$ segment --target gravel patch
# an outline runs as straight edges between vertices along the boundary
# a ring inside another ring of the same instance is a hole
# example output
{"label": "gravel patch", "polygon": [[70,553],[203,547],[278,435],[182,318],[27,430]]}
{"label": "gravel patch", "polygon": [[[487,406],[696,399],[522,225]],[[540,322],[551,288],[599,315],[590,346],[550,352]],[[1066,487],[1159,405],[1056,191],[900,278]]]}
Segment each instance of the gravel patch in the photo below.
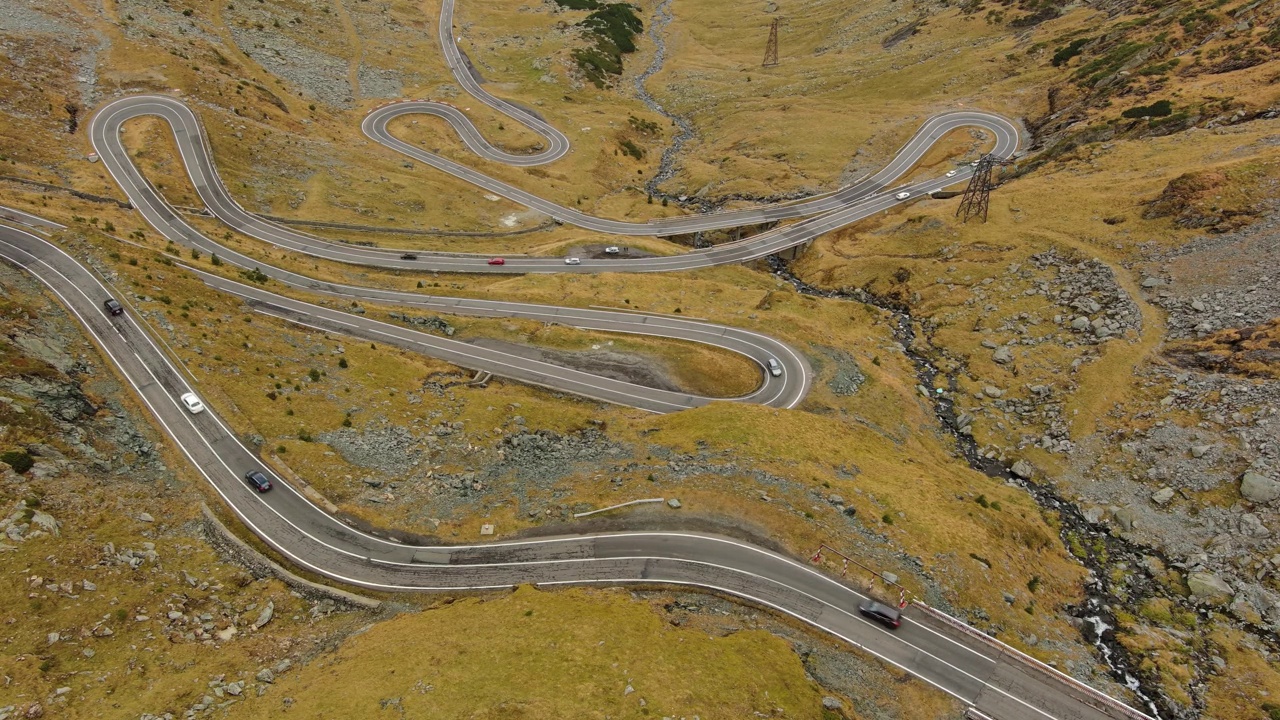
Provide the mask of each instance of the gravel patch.
{"label": "gravel patch", "polygon": [[1142,327],[1141,311],[1132,298],[1119,284],[1112,269],[1097,259],[1079,261],[1067,257],[1052,249],[1029,257],[1029,263],[1037,269],[1055,272],[1055,276],[1038,282],[1025,293],[1044,295],[1065,311],[1054,317],[1055,322],[1069,327],[1079,343],[1096,344],[1124,334],[1126,330],[1140,331]]}
{"label": "gravel patch", "polygon": [[57,36],[64,39],[73,41],[83,36],[78,28],[52,15],[40,11],[38,7],[43,4],[30,0],[7,0],[0,8],[0,32],[16,35],[41,34]]}
{"label": "gravel patch", "polygon": [[360,87],[360,94],[362,98],[400,98],[403,93],[403,79],[400,73],[393,70],[372,68],[367,66],[361,66],[358,70],[358,80]]}
{"label": "gravel patch", "polygon": [[317,435],[316,439],[329,445],[343,457],[348,463],[387,474],[400,475],[408,472],[419,463],[423,452],[423,442],[403,426],[388,426],[383,428],[360,430],[345,428]]}
{"label": "gravel patch", "polygon": [[[348,80],[348,65],[345,60],[301,44],[280,33],[268,33],[234,24],[229,25],[231,34],[238,47],[267,70],[302,90],[305,95],[341,109],[349,109],[353,103],[353,91]],[[250,17],[269,14],[248,5]],[[269,18],[268,23],[272,22],[277,18]]]}
{"label": "gravel patch", "polygon": [[855,394],[866,380],[866,376],[861,370],[855,359],[848,353],[839,349],[814,345],[814,349],[824,358],[816,363],[815,371],[821,374],[827,371],[827,361],[829,361],[831,370],[831,376],[827,381],[827,386],[836,396],[849,396]]}
{"label": "gravel patch", "polygon": [[1280,204],[1273,201],[1261,221],[1235,232],[1198,238],[1173,251],[1154,253],[1147,267],[1147,290],[1152,302],[1168,311],[1168,334],[1171,339],[1201,337],[1223,329],[1255,325],[1280,316],[1280,267],[1276,260],[1280,254]]}

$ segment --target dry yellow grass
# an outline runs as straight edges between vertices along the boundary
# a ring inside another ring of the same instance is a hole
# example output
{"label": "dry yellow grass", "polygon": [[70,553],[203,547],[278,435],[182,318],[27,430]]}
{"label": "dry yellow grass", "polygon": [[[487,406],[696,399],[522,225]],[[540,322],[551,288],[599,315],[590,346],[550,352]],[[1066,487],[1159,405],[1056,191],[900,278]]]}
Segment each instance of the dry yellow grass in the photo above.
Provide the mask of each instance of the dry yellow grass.
{"label": "dry yellow grass", "polygon": [[634,603],[625,591],[570,590],[546,593],[524,586],[513,592],[485,599],[465,599],[379,624],[341,646],[337,651],[277,683],[269,696],[242,705],[229,717],[266,718],[285,712],[317,718],[340,718],[376,714],[390,705],[407,716],[440,718],[583,717],[604,714],[614,717],[671,716],[725,718],[777,713],[780,707],[788,718],[822,718],[821,693],[785,641],[757,629],[720,637],[672,626],[647,607]]}

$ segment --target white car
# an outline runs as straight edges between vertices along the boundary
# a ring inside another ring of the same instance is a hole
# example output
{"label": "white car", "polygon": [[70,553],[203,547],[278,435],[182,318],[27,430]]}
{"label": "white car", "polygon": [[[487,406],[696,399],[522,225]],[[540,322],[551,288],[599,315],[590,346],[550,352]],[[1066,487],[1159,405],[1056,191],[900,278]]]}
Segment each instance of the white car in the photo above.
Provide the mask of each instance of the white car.
{"label": "white car", "polygon": [[567,265],[581,265],[581,260],[576,257],[568,257],[570,258],[565,258],[564,263]]}
{"label": "white car", "polygon": [[945,177],[952,177],[956,175],[958,171],[956,170],[951,170],[951,171],[946,172]]}
{"label": "white car", "polygon": [[187,393],[180,396],[180,401],[191,414],[197,414],[204,411],[205,407],[200,399],[193,393]]}
{"label": "white car", "polygon": [[609,246],[604,249],[605,254],[616,254],[620,253],[620,248],[617,246]]}
{"label": "white car", "polygon": [[894,197],[899,200],[904,200],[910,197],[910,192],[904,191],[896,194]]}
{"label": "white car", "polygon": [[775,377],[781,376],[784,373],[781,366],[777,359],[769,358],[767,362],[768,369],[770,374]]}

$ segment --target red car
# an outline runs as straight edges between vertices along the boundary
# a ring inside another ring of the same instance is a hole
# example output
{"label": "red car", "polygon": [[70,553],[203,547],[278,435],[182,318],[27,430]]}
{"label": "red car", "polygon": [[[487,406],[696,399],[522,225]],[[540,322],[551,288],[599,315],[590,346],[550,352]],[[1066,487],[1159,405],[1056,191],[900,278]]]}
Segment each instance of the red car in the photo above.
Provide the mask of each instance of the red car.
{"label": "red car", "polygon": [[505,258],[491,258],[488,262],[489,265],[505,265]]}

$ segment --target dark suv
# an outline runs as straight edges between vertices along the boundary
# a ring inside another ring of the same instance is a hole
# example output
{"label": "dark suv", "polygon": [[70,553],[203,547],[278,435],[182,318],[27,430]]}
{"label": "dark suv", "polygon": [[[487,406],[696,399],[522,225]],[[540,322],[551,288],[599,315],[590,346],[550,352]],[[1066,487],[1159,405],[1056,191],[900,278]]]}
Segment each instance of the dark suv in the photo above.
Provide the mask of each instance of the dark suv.
{"label": "dark suv", "polygon": [[901,622],[901,613],[896,609],[869,599],[859,603],[859,611],[865,616],[891,628],[896,628],[900,626]]}
{"label": "dark suv", "polygon": [[405,253],[400,256],[400,259],[405,260],[417,260],[419,255],[412,253]]}
{"label": "dark suv", "polygon": [[271,490],[272,484],[265,474],[258,470],[253,470],[246,473],[245,478],[258,492],[262,493]]}
{"label": "dark suv", "polygon": [[123,314],[124,310],[123,306],[116,300],[112,298],[108,298],[103,303],[104,308],[108,311],[110,315],[117,316]]}

